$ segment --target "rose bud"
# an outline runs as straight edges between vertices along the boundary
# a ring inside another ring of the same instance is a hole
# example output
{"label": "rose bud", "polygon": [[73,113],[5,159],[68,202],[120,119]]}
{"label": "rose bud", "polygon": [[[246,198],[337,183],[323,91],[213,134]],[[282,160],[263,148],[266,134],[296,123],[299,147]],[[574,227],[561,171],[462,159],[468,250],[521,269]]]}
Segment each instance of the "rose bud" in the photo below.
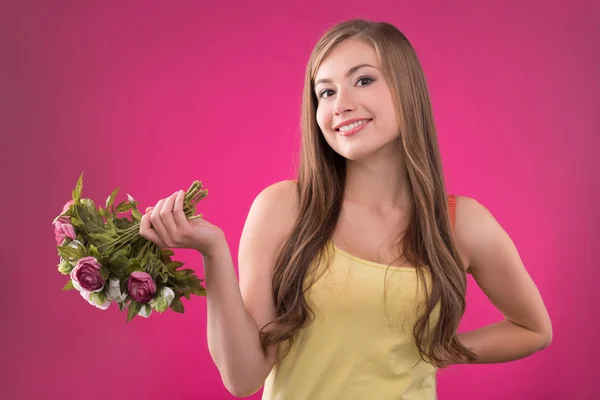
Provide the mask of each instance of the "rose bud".
{"label": "rose bud", "polygon": [[69,217],[61,217],[53,223],[54,229],[55,239],[58,246],[62,245],[62,244],[66,237],[68,237],[73,240],[77,239],[74,227],[71,223]]}

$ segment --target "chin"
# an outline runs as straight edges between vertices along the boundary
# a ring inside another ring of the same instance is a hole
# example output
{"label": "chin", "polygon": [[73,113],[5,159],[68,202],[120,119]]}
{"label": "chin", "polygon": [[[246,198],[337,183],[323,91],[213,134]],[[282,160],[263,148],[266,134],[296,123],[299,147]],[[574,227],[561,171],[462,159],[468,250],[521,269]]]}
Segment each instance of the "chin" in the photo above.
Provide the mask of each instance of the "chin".
{"label": "chin", "polygon": [[359,149],[356,150],[346,151],[339,152],[341,151],[336,151],[337,155],[338,154],[347,160],[354,161],[359,161],[368,157],[371,153],[369,152],[362,151]]}

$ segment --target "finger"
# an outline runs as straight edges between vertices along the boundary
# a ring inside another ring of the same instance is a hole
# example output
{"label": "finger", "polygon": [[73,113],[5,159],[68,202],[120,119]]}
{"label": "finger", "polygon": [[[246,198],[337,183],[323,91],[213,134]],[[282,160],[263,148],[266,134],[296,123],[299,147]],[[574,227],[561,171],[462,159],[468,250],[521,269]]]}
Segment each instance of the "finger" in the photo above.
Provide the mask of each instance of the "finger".
{"label": "finger", "polygon": [[147,213],[148,213],[154,209],[154,207],[147,207],[145,211]]}
{"label": "finger", "polygon": [[161,199],[156,205],[150,214],[150,219],[153,228],[156,232],[161,241],[166,244],[170,239],[162,222],[161,216],[160,215],[165,199]]}
{"label": "finger", "polygon": [[173,239],[177,234],[177,227],[174,219],[173,212],[173,207],[176,197],[176,193],[175,193],[166,199],[162,207],[160,214],[161,220],[169,238]]}
{"label": "finger", "polygon": [[160,239],[152,227],[151,228],[150,215],[146,214],[142,216],[140,223],[139,234],[146,239],[158,245],[159,247],[164,248],[166,247],[164,243]]}
{"label": "finger", "polygon": [[181,231],[185,229],[189,223],[185,214],[183,210],[183,205],[185,196],[185,192],[181,189],[177,194],[173,210],[173,214],[178,230]]}

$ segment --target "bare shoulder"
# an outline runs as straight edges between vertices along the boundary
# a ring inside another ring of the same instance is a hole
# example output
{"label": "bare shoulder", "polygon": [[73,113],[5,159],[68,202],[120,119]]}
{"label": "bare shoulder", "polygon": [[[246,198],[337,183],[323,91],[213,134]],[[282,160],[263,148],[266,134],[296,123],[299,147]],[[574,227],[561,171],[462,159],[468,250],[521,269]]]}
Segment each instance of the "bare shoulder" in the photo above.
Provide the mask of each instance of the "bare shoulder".
{"label": "bare shoulder", "polygon": [[[272,216],[284,217],[287,223],[294,222],[299,208],[299,200],[297,188],[297,181],[293,180],[284,180],[270,185],[261,191],[253,202],[266,212],[276,213]],[[273,222],[282,222],[281,220]]]}
{"label": "bare shoulder", "polygon": [[483,205],[475,199],[467,196],[458,196],[457,194],[456,199],[455,224],[455,241],[460,254],[466,262],[466,268],[467,272],[472,273],[477,253],[486,245],[486,241],[492,241],[497,240],[498,235],[502,235],[503,230],[489,210]]}
{"label": "bare shoulder", "polygon": [[[238,259],[240,278],[242,285],[249,282],[245,280],[247,271],[259,271],[264,274],[272,274],[275,254],[292,228],[298,214],[299,204],[297,189],[297,182],[292,180],[286,180],[269,185],[256,196],[251,206],[241,235]],[[250,287],[242,289],[252,290]]]}

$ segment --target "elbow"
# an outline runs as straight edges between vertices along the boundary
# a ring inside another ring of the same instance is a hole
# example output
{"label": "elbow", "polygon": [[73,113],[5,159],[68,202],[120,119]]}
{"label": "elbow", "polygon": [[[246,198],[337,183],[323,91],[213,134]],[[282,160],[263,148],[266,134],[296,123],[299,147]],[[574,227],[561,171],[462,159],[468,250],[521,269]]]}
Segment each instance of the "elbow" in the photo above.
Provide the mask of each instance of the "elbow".
{"label": "elbow", "polygon": [[551,344],[552,340],[552,332],[550,332],[547,336],[543,344],[544,345],[543,347],[544,349],[548,347]]}
{"label": "elbow", "polygon": [[224,380],[223,382],[225,387],[230,394],[237,398],[242,398],[247,397],[245,391],[241,388],[231,383]]}
{"label": "elbow", "polygon": [[250,389],[246,386],[238,384],[234,381],[229,379],[222,378],[223,383],[228,392],[237,398],[243,398],[248,397],[254,394],[260,390],[260,386],[258,389]]}
{"label": "elbow", "polygon": [[243,398],[248,397],[252,395],[258,391],[259,390],[248,390],[243,388],[239,388],[232,386],[225,385],[228,391],[228,392],[237,398]]}
{"label": "elbow", "polygon": [[540,350],[546,349],[551,344],[552,340],[552,329],[550,328],[539,334],[541,335],[540,336]]}
{"label": "elbow", "polygon": [[243,398],[248,396],[242,391],[240,391],[235,388],[230,388],[228,387],[227,389],[229,393],[233,395],[236,398]]}

